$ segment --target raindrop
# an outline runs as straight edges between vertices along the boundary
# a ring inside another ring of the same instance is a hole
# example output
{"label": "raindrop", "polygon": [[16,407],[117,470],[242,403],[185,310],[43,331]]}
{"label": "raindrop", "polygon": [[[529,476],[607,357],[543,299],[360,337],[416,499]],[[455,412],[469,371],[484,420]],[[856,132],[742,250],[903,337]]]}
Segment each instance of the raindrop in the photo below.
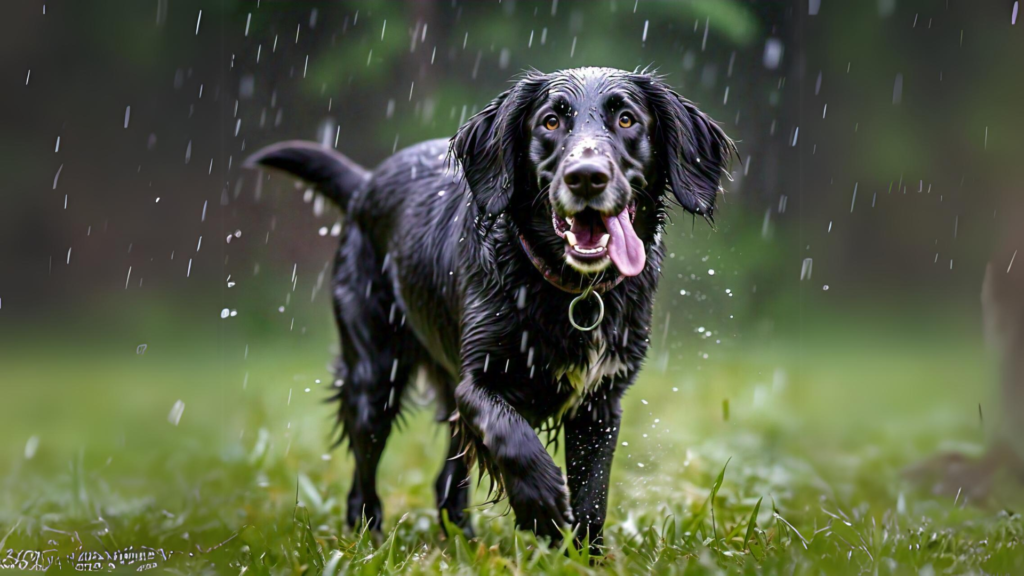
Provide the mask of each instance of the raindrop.
{"label": "raindrop", "polygon": [[244,99],[248,99],[252,97],[254,93],[255,83],[255,77],[251,74],[245,74],[240,78],[239,87],[239,98]]}
{"label": "raindrop", "polygon": [[178,425],[185,409],[185,405],[183,401],[179,399],[175,403],[172,407],[168,415],[168,422],[176,426]]}
{"label": "raindrop", "polygon": [[53,182],[52,189],[55,190],[57,186],[60,175],[63,168],[63,164],[61,164],[56,173],[54,177]]}
{"label": "raindrop", "polygon": [[24,456],[26,460],[31,460],[35,455],[37,451],[39,443],[39,437],[34,435],[27,440],[24,450]]}
{"label": "raindrop", "polygon": [[780,39],[772,37],[766,40],[763,58],[763,63],[766,68],[773,70],[779,67],[784,51],[784,45]]}
{"label": "raindrop", "polygon": [[805,258],[802,263],[800,278],[801,281],[806,279],[807,280],[811,279],[813,266],[813,258]]}
{"label": "raindrop", "polygon": [[894,105],[900,104],[902,99],[903,85],[903,77],[902,73],[898,73],[895,78],[893,90],[893,96],[892,101]]}

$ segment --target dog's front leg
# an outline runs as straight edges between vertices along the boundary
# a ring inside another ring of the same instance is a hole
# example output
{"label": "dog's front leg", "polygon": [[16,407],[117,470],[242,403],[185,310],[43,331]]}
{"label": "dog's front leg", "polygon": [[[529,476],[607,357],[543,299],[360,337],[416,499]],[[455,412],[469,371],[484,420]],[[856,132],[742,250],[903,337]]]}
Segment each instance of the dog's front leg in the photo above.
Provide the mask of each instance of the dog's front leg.
{"label": "dog's front leg", "polygon": [[602,542],[602,533],[606,515],[607,499],[612,461],[620,428],[621,410],[619,396],[612,391],[609,396],[600,398],[590,397],[575,410],[574,414],[565,420],[566,464],[572,509],[577,521],[576,534],[578,541],[589,535],[591,547],[595,553]]}
{"label": "dog's front leg", "polygon": [[476,446],[477,457],[492,473],[497,472],[515,514],[517,528],[532,530],[539,535],[550,537],[555,541],[561,538],[560,529],[569,527],[574,520],[568,501],[568,491],[561,472],[546,450],[529,422],[500,396],[478,384],[473,378],[467,378],[456,389],[456,399],[460,421]]}

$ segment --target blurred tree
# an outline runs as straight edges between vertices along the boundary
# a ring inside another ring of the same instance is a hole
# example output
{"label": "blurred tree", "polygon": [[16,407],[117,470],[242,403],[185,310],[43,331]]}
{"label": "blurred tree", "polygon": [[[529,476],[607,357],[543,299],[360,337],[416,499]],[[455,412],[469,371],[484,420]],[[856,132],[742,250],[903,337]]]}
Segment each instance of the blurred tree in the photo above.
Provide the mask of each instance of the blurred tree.
{"label": "blurred tree", "polygon": [[[326,141],[371,166],[402,145],[450,134],[527,66],[547,70],[573,66],[656,67],[677,88],[712,114],[739,142],[741,154],[719,211],[720,234],[712,236],[677,214],[667,278],[710,289],[702,257],[725,258],[736,275],[729,288],[758,296],[742,299],[753,317],[778,307],[777,316],[795,317],[802,259],[814,258],[813,280],[802,285],[809,300],[837,302],[867,294],[975,295],[992,239],[990,217],[1016,180],[1018,113],[1024,82],[1008,71],[1022,41],[1011,20],[1011,2],[985,4],[764,2],[749,0],[611,0],[336,2],[231,1],[71,2],[16,0],[0,19],[4,94],[2,151],[8,180],[0,211],[0,296],[36,309],[76,305],[85,293],[119,299],[129,273],[152,294],[219,300],[226,275],[298,265],[315,278],[333,242],[318,231],[332,228],[337,216],[301,209],[304,194],[278,193],[277,179],[257,191],[253,175],[238,171],[238,161],[258,144],[296,136]],[[290,272],[258,284],[276,294],[290,285]],[[671,309],[686,303],[675,296],[665,301]]]}

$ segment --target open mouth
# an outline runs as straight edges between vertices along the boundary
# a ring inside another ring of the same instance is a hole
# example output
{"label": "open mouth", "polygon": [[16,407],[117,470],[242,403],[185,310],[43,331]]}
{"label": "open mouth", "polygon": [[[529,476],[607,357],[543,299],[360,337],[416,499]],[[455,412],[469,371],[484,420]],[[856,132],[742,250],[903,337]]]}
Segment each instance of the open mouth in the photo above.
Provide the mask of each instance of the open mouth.
{"label": "open mouth", "polygon": [[646,258],[643,244],[633,229],[632,223],[635,216],[635,204],[630,204],[618,214],[603,214],[589,207],[572,215],[562,216],[552,211],[553,228],[557,235],[566,241],[566,257],[571,264],[577,264],[586,271],[598,269],[605,259],[610,259],[624,276],[635,276],[642,271]]}
{"label": "open mouth", "polygon": [[567,251],[579,260],[589,262],[595,262],[607,256],[607,247],[610,240],[610,235],[599,213],[593,209],[587,208],[582,211],[571,216],[562,217],[553,212],[553,223],[556,234],[563,238],[567,244]]}

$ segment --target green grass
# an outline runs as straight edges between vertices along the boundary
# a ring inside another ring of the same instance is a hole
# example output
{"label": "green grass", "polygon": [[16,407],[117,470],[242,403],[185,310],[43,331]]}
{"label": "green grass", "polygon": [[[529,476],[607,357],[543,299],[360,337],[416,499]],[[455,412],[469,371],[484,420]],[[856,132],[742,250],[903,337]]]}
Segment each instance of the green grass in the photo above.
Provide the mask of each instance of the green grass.
{"label": "green grass", "polygon": [[[1024,573],[1024,524],[1014,509],[1021,496],[1012,490],[980,504],[931,494],[906,482],[901,470],[940,449],[981,449],[992,425],[978,420],[978,403],[988,406],[994,375],[976,341],[909,340],[882,330],[868,334],[803,338],[803,342],[720,346],[692,337],[665,363],[657,346],[640,382],[629,392],[613,476],[605,558],[592,564],[584,552],[550,548],[515,530],[503,504],[475,509],[476,540],[444,539],[434,518],[432,484],[442,462],[446,433],[432,421],[431,408],[412,409],[406,427],[392,435],[379,475],[386,517],[383,536],[348,530],[342,520],[352,463],[344,450],[329,451],[332,407],[322,403],[331,355],[327,336],[289,336],[246,346],[233,337],[152,344],[142,356],[132,347],[6,344],[0,354],[3,401],[0,438],[0,564],[44,565],[61,557],[64,569],[111,561],[102,555],[129,548],[153,548],[158,569],[179,574],[371,574],[405,572],[423,574],[559,574],[708,573],[863,574]],[[178,399],[186,406],[176,426],[167,417]],[[26,445],[33,436],[37,447],[26,459]],[[119,569],[130,572],[148,563],[137,562]],[[697,356],[700,348],[713,351],[706,360]]]}

